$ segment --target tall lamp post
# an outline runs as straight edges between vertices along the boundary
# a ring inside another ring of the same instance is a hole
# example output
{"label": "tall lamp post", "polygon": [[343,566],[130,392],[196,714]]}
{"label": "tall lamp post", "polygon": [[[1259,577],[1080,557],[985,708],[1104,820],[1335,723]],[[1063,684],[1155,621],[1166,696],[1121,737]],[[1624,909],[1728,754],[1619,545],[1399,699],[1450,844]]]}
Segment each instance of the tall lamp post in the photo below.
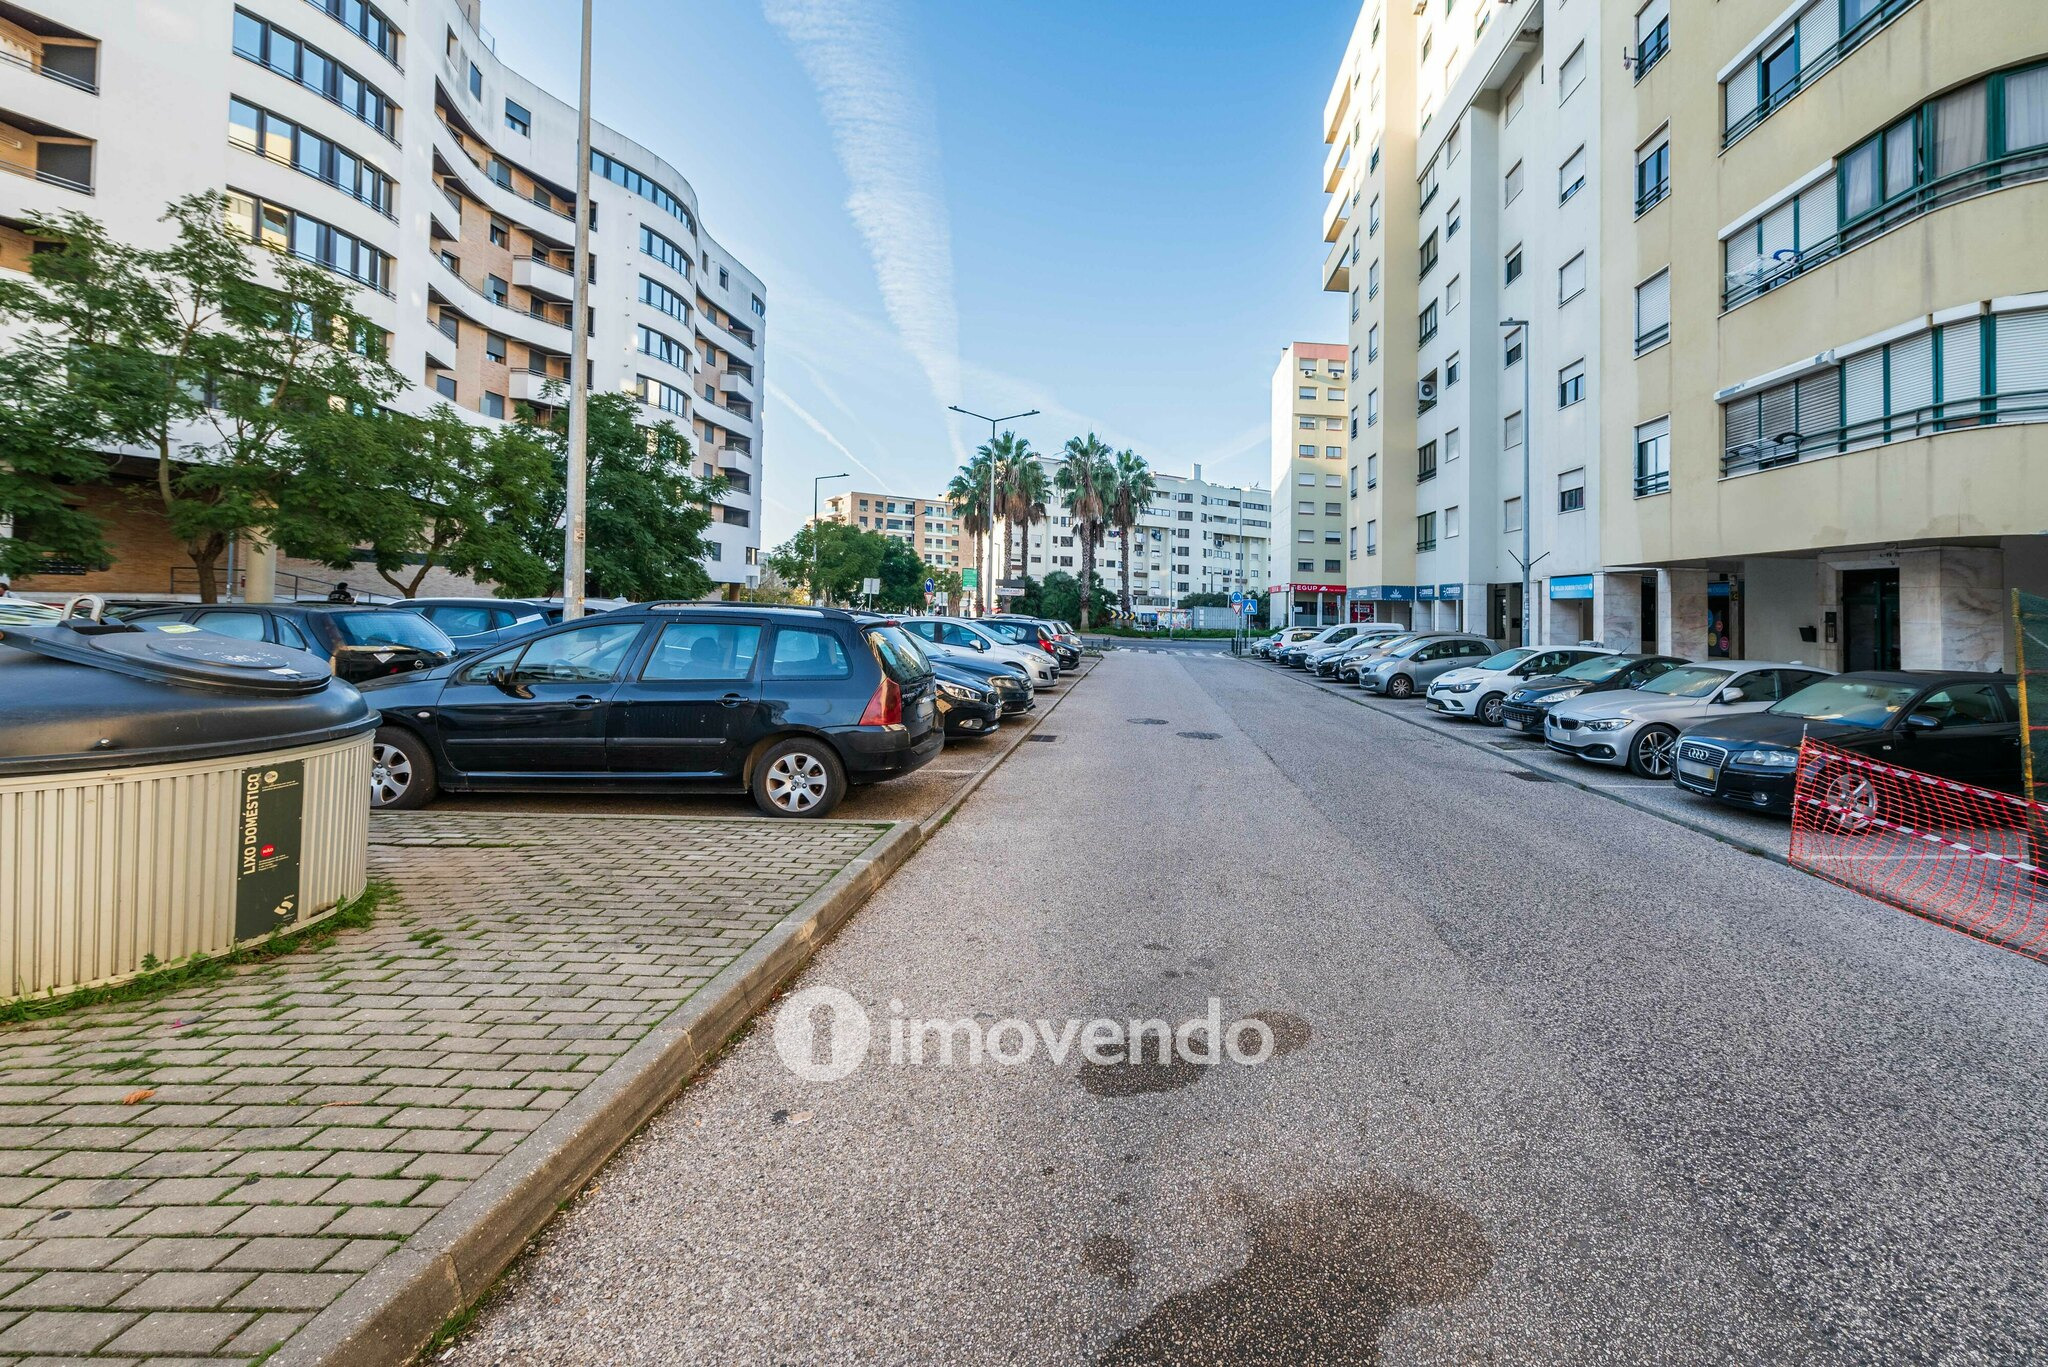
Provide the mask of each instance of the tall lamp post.
{"label": "tall lamp post", "polygon": [[1519,329],[1523,340],[1521,363],[1523,367],[1522,515],[1523,519],[1521,555],[1517,558],[1522,571],[1521,645],[1531,645],[1534,634],[1533,581],[1532,528],[1533,523],[1532,478],[1533,413],[1531,401],[1531,374],[1533,367],[1532,327],[1526,319],[1502,319],[1499,326],[1511,333]]}
{"label": "tall lamp post", "polygon": [[588,298],[590,205],[592,0],[582,0],[576,220],[574,239],[572,306],[572,346],[565,501],[564,620],[580,619],[585,609],[587,494],[588,358]]}
{"label": "tall lamp post", "polygon": [[820,488],[824,481],[850,477],[847,472],[814,477],[814,513],[811,527],[813,542],[813,565],[810,586],[813,606],[819,605],[820,593],[820,533],[819,504]]}
{"label": "tall lamp post", "polygon": [[[989,552],[989,573],[982,589],[982,607],[984,616],[993,600],[994,587],[993,583],[995,560],[993,545],[994,525],[996,517],[995,464],[991,453],[989,477],[989,523],[987,540]],[[1039,414],[1040,410],[1031,410],[998,418],[968,410],[956,405],[950,405],[949,411],[990,422],[991,449],[995,440],[999,424]],[[1088,592],[1084,585],[1084,595]]]}

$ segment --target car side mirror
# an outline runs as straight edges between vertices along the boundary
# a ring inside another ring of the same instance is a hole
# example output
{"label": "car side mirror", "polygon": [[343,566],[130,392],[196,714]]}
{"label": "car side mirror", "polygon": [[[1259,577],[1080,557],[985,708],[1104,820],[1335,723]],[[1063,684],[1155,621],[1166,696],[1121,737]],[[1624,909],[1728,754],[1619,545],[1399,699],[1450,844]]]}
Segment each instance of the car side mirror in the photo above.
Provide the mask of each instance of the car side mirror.
{"label": "car side mirror", "polygon": [[1744,701],[1747,695],[1744,689],[1736,685],[1730,685],[1723,689],[1720,694],[1718,700],[1723,703],[1734,703]]}
{"label": "car side mirror", "polygon": [[1905,719],[1903,730],[1908,733],[1935,731],[1941,729],[1944,723],[1939,715],[1923,711],[1911,712]]}
{"label": "car side mirror", "polygon": [[529,698],[533,696],[530,689],[517,681],[510,667],[500,666],[490,671],[485,677],[486,681],[503,693],[516,698]]}

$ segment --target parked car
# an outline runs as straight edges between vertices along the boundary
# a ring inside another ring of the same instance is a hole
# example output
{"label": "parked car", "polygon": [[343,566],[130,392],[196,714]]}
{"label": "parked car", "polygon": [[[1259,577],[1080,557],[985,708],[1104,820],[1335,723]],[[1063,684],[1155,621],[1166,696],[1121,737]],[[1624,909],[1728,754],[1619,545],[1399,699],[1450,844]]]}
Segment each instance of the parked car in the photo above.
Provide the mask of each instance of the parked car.
{"label": "parked car", "polygon": [[385,610],[415,611],[442,630],[454,642],[458,655],[464,656],[507,643],[517,637],[564,619],[560,600],[502,599],[480,597],[410,599],[380,606]]}
{"label": "parked car", "polygon": [[1432,635],[1416,638],[1395,647],[1383,657],[1370,657],[1360,666],[1359,683],[1363,689],[1397,699],[1405,699],[1413,696],[1441,674],[1495,653],[1494,643],[1483,637],[1465,635],[1445,636]]}
{"label": "parked car", "polygon": [[769,816],[822,817],[835,808],[849,787],[911,773],[939,754],[944,742],[934,669],[915,643],[889,622],[862,622],[843,610],[679,603],[636,605],[550,627],[481,656],[365,687],[365,697],[383,713],[373,747],[372,802],[377,808],[416,808],[443,790],[746,791]]}
{"label": "parked car", "polygon": [[1333,648],[1321,648],[1310,658],[1309,669],[1321,677],[1335,677],[1344,661],[1366,654],[1401,636],[1412,634],[1403,628],[1391,626],[1366,627],[1347,641]]}
{"label": "parked car", "polygon": [[195,630],[308,651],[328,660],[334,675],[358,685],[379,678],[434,669],[456,658],[456,647],[447,635],[418,613],[364,605],[295,602],[263,604],[170,605],[121,609],[121,620],[157,631]]}
{"label": "parked car", "polygon": [[1365,667],[1384,658],[1397,648],[1419,638],[1453,634],[1399,629],[1395,634],[1356,638],[1349,652],[1339,656],[1332,676],[1340,682],[1357,684]]}
{"label": "parked car", "polygon": [[[2016,681],[2005,675],[1916,671],[1843,673],[1815,682],[1756,714],[1709,717],[1683,730],[1676,746],[1673,779],[1680,788],[1738,806],[1789,815],[1802,736],[1879,761],[1977,787],[2019,793],[2023,785],[2023,756]],[[1864,817],[1877,815],[1876,788],[1856,770],[1843,768],[1821,776],[1821,792]]]}
{"label": "parked car", "polygon": [[1004,703],[988,676],[977,676],[951,661],[931,660],[930,664],[936,680],[936,702],[946,735],[984,736],[999,731]]}
{"label": "parked car", "polygon": [[976,619],[979,625],[1014,644],[1033,646],[1052,656],[1063,671],[1078,668],[1080,654],[1078,646],[1070,646],[1061,640],[1059,632],[1049,624],[1036,619],[1005,615]]}
{"label": "parked car", "polygon": [[1275,653],[1275,659],[1284,666],[1302,668],[1308,651],[1321,646],[1338,645],[1351,639],[1364,629],[1364,624],[1345,623],[1323,628],[1313,636],[1282,648]]}
{"label": "parked car", "polygon": [[[1035,708],[1034,692],[1029,675],[1022,664],[993,658],[970,649],[946,647],[906,633],[906,635],[935,666],[942,665],[993,690],[1002,703],[1002,716],[1015,716]],[[879,613],[853,612],[858,621],[896,623],[897,619]]]}
{"label": "parked car", "polygon": [[1274,632],[1252,645],[1251,654],[1270,659],[1281,649],[1306,640],[1318,634],[1319,628],[1299,627],[1287,627]]}
{"label": "parked car", "polygon": [[1053,657],[1031,646],[1021,645],[982,627],[979,623],[948,617],[905,616],[892,619],[920,641],[953,650],[969,652],[989,658],[1018,664],[1024,668],[1034,688],[1050,688],[1059,675],[1058,665]]}
{"label": "parked car", "polygon": [[1527,679],[1544,676],[1595,657],[1613,653],[1598,647],[1543,648],[1522,646],[1504,650],[1477,664],[1447,671],[1428,685],[1427,705],[1443,715],[1477,720],[1496,727],[1502,724],[1501,710],[1507,695]]}
{"label": "parked car", "polygon": [[1585,694],[1635,689],[1686,661],[1678,657],[1649,654],[1607,654],[1587,659],[1555,674],[1527,679],[1507,697],[1501,708],[1502,725],[1511,730],[1542,735],[1544,718],[1554,705]]}
{"label": "parked car", "polygon": [[1599,764],[1627,767],[1643,778],[1670,778],[1674,748],[1680,730],[1715,713],[1730,715],[1760,711],[1831,672],[1794,662],[1712,660],[1674,668],[1637,689],[1581,697],[1553,706],[1545,720],[1545,741],[1551,748]]}

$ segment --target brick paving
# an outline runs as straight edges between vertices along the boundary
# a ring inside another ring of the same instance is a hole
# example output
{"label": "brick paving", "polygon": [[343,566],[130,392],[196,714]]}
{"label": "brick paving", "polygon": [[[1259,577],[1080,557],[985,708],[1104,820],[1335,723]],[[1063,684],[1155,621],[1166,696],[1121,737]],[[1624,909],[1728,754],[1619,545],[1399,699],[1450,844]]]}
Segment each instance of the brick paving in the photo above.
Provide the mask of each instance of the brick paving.
{"label": "brick paving", "polygon": [[397,885],[404,903],[328,946],[147,1003],[106,1006],[0,1032],[0,1367],[50,1362],[224,1364],[251,1362],[288,1338],[888,829],[850,822],[701,821],[426,812],[373,817],[372,872]]}

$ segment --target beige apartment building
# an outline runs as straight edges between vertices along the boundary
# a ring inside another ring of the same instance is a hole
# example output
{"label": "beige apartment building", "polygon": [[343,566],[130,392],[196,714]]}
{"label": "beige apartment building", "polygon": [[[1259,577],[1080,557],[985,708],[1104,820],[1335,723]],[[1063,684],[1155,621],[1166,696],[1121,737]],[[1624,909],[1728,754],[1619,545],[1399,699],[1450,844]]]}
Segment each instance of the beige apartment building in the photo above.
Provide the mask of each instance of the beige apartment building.
{"label": "beige apartment building", "polygon": [[2048,6],[2032,0],[1723,0],[1656,5],[1607,4],[1599,51],[1633,56],[1605,85],[1603,308],[1600,628],[1610,644],[1651,644],[1684,654],[1792,658],[1845,668],[2010,668],[2010,589],[2048,590],[2048,360]]}
{"label": "beige apartment building", "polygon": [[1276,625],[1315,625],[1345,621],[1347,546],[1356,536],[1348,531],[1350,502],[1358,493],[1348,459],[1351,417],[1357,410],[1348,350],[1343,344],[1295,342],[1284,348],[1271,378],[1271,417],[1272,525],[1266,589],[1268,621]]}
{"label": "beige apartment building", "polygon": [[832,495],[825,500],[824,520],[844,523],[887,535],[912,547],[926,564],[936,569],[957,571],[975,565],[980,541],[965,534],[946,500],[864,491],[852,491]]}

